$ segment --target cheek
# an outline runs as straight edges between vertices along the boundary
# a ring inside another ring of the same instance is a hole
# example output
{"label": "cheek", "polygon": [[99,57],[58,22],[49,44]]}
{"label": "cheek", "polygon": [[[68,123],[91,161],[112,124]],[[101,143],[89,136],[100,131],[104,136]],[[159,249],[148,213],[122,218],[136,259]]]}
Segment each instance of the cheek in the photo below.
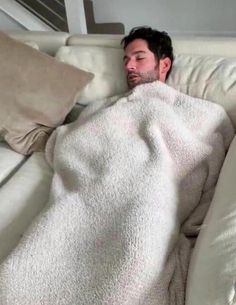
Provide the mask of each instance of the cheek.
{"label": "cheek", "polygon": [[147,72],[157,70],[157,65],[153,63],[151,63],[147,62],[149,63],[144,63],[139,65],[138,68],[139,71],[142,72]]}
{"label": "cheek", "polygon": [[152,71],[156,69],[157,67],[157,63],[155,59],[153,58],[148,58],[148,59],[142,62],[141,61],[141,65],[140,67],[147,71]]}

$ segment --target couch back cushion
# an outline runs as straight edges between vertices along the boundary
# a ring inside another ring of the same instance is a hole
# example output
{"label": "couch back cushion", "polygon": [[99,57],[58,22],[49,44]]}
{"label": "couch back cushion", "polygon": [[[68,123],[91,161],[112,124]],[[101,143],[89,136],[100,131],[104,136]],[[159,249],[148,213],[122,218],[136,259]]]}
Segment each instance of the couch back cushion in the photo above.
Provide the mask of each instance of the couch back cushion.
{"label": "couch back cushion", "polygon": [[10,31],[5,32],[5,33],[12,38],[22,42],[24,43],[31,42],[35,43],[38,47],[39,50],[43,52],[52,55],[53,57],[60,46],[66,45],[67,41],[70,36],[70,34],[69,33],[53,31],[17,31],[12,30]]}
{"label": "couch back cushion", "polygon": [[[236,58],[225,58],[213,55],[209,56],[184,54],[185,55],[177,54],[174,62],[173,69],[167,82],[171,86],[183,92],[192,96],[209,100],[222,105],[226,110],[236,127]],[[128,91],[123,66],[123,49],[115,47],[107,47],[88,45],[83,45],[79,46],[71,46],[61,47],[56,54],[56,58],[61,61],[74,65],[80,68],[91,72],[95,74],[93,81],[82,91],[79,100],[80,103],[86,104],[95,100],[106,97],[122,93]]]}
{"label": "couch back cushion", "polygon": [[4,138],[12,148],[16,151],[26,155],[35,151],[39,151],[43,150],[46,142],[52,130],[63,122],[66,116],[75,104],[78,93],[92,78],[92,74],[78,69],[69,65],[59,62],[51,56],[42,53],[1,33],[0,34],[0,105],[1,109],[0,114],[0,138]]}
{"label": "couch back cushion", "polygon": [[225,58],[217,56],[212,56],[190,55],[184,54],[186,55],[177,55],[174,64],[173,69],[167,82],[171,86],[182,92],[194,97],[205,99],[214,102],[223,106],[227,112],[236,128],[236,58]]}
{"label": "couch back cushion", "polygon": [[123,51],[119,48],[93,46],[80,46],[64,46],[59,49],[56,55],[57,60],[67,63],[79,68],[94,73],[94,79],[81,92],[79,96],[79,103],[83,104],[87,104],[93,101],[125,92],[128,90],[125,76],[123,68]]}

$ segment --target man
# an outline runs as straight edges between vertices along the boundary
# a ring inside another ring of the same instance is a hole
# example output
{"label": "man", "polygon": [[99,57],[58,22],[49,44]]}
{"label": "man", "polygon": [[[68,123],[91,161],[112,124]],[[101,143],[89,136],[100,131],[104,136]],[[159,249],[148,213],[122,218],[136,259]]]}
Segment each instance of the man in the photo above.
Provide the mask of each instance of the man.
{"label": "man", "polygon": [[127,82],[130,89],[131,89],[140,84],[152,82],[156,80],[163,82],[165,81],[171,71],[173,59],[173,51],[171,39],[166,32],[162,32],[153,29],[149,27],[138,27],[132,29],[129,34],[123,38],[121,42],[124,47],[124,62],[125,70],[127,77]]}
{"label": "man", "polygon": [[[113,103],[113,98],[89,104],[76,122],[59,127],[47,144],[46,155],[55,170],[49,201],[46,207],[28,229],[19,244],[0,266],[0,304],[8,305],[37,304],[53,304],[68,305],[72,304],[95,305],[107,304],[116,305],[164,305],[185,304],[185,287],[190,253],[190,244],[184,234],[191,234],[191,239],[198,234],[200,221],[206,202],[217,180],[219,170],[226,150],[234,134],[230,121],[220,109],[213,104],[185,96],[163,83],[170,72],[173,59],[171,41],[166,34],[146,28],[140,28],[132,31],[123,41],[125,50],[125,65],[129,87],[137,89]],[[203,200],[198,214],[197,205],[201,196]],[[185,232],[182,225],[186,220],[190,221]],[[136,85],[161,80],[141,87]],[[196,217],[191,218],[193,210]]]}

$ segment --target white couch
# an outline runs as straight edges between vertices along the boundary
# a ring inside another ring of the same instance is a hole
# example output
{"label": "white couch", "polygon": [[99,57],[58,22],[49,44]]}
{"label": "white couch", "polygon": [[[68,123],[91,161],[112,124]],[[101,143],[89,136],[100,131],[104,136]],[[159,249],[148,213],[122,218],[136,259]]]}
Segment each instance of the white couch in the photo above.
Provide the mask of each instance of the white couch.
{"label": "white couch", "polygon": [[[186,305],[213,305],[236,304],[235,290],[236,274],[236,193],[235,189],[236,173],[236,140],[234,139],[225,160],[219,179],[214,197],[205,221],[194,249],[189,270],[186,299]],[[219,103],[224,106],[236,127],[236,38],[224,37],[174,37],[173,42],[176,58],[174,68],[168,83],[183,92]],[[0,249],[0,260],[4,258],[16,244],[34,216],[37,215],[47,201],[52,173],[51,169],[46,162],[43,153],[35,153],[27,158],[15,152],[5,143],[1,141],[0,146]],[[122,49],[120,45],[121,35],[71,35],[67,33],[29,32],[9,32],[10,36],[19,40],[33,45],[58,59],[94,73],[96,77],[83,91],[78,100],[79,105],[85,105],[95,99],[122,93],[127,89],[122,67]],[[77,106],[75,111],[70,118],[74,118],[83,107]]]}

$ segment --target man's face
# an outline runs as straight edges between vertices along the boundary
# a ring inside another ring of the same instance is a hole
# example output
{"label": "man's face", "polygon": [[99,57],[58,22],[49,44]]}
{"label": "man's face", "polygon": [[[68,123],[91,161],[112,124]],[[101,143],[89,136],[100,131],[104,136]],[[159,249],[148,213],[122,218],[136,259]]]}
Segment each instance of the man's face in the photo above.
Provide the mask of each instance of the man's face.
{"label": "man's face", "polygon": [[140,84],[152,82],[159,79],[159,66],[156,58],[154,54],[149,50],[148,45],[146,41],[142,39],[136,39],[128,44],[125,50],[124,55],[124,65],[127,78],[127,82],[130,89]]}

